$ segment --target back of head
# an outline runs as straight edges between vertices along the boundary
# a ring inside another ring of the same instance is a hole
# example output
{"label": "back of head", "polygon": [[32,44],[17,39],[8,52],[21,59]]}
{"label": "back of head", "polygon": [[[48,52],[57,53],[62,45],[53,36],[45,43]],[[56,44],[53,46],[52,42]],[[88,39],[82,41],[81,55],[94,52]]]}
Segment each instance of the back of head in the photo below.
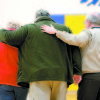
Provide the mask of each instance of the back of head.
{"label": "back of head", "polygon": [[18,23],[13,22],[9,22],[7,25],[7,30],[13,31],[21,27]]}
{"label": "back of head", "polygon": [[36,14],[36,18],[39,18],[45,16],[50,17],[50,13],[46,10],[41,9],[37,11]]}
{"label": "back of head", "polygon": [[100,25],[100,14],[98,13],[90,13],[92,14],[88,14],[86,17],[86,20],[88,20],[93,24]]}

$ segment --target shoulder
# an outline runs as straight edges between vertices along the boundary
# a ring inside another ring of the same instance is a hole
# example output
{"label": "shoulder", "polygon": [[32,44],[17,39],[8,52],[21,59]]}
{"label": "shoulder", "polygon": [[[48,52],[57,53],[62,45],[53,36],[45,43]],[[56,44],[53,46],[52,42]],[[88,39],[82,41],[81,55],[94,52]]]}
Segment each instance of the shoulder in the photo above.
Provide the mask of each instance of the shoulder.
{"label": "shoulder", "polygon": [[34,24],[28,24],[21,26],[22,27],[30,27],[36,25]]}
{"label": "shoulder", "polygon": [[55,28],[62,31],[67,31],[68,33],[71,29],[69,27],[62,24],[55,23],[53,24]]}
{"label": "shoulder", "polygon": [[29,29],[32,28],[30,29],[37,27],[36,24],[27,24],[22,26],[21,27],[21,28],[25,29]]}
{"label": "shoulder", "polygon": [[91,29],[87,29],[85,30],[84,30],[80,33],[83,34],[91,35]]}

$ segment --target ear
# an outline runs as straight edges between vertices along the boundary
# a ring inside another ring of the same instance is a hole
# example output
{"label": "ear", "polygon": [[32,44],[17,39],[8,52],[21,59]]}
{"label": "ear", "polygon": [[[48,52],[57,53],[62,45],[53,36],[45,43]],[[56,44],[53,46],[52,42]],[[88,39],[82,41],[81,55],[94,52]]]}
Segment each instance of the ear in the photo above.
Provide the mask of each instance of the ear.
{"label": "ear", "polygon": [[88,22],[89,26],[92,24],[88,19]]}
{"label": "ear", "polygon": [[88,28],[89,28],[93,25],[92,24],[88,19],[87,26],[88,24]]}

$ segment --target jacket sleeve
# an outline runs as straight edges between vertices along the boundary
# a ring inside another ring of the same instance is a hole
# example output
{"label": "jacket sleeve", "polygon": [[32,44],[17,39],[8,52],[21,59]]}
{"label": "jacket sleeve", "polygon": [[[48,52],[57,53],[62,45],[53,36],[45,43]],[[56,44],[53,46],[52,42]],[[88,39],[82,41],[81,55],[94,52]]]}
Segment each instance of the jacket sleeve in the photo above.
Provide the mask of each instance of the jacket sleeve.
{"label": "jacket sleeve", "polygon": [[[69,45],[70,47],[71,52],[70,57],[71,55],[70,59],[71,58],[70,60],[72,61],[73,70],[73,74],[81,75],[82,73],[82,60],[80,48],[77,46]],[[70,28],[67,28],[67,32],[68,32],[72,34],[72,30],[71,32]],[[68,44],[67,43],[67,45],[68,45]]]}
{"label": "jacket sleeve", "polygon": [[71,45],[73,45],[77,46],[82,47],[86,46],[89,41],[91,35],[86,32],[87,31],[83,31],[77,35],[73,34],[69,34],[69,32],[67,33],[65,32],[64,34],[63,32],[61,33],[62,32],[57,33],[57,37],[63,41]]}
{"label": "jacket sleeve", "polygon": [[73,74],[81,75],[82,73],[82,60],[81,55],[80,48],[76,46],[71,46],[72,56],[72,60],[73,70]]}
{"label": "jacket sleeve", "polygon": [[0,30],[0,40],[5,43],[12,45],[21,45],[25,39],[27,35],[27,25],[24,26],[19,29],[15,31],[10,31],[3,29]]}

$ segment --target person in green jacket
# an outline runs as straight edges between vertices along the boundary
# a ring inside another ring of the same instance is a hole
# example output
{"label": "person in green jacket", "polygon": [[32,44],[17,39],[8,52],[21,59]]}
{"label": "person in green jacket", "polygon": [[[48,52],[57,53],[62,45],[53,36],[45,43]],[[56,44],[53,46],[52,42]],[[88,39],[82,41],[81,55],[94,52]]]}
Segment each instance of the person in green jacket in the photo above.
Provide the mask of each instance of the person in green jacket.
{"label": "person in green jacket", "polygon": [[0,32],[0,39],[4,42],[11,45],[16,45],[18,46],[19,62],[18,80],[18,84],[24,86],[28,86],[28,82],[30,86],[29,93],[29,100],[66,100],[66,89],[69,85],[73,83],[73,74],[74,76],[75,77],[80,77],[82,69],[81,66],[81,56],[79,47],[69,45],[59,39],[57,39],[55,35],[44,34],[39,27],[44,24],[48,25],[52,24],[53,25],[58,29],[62,31],[65,31],[71,33],[71,30],[67,27],[63,25],[55,23],[55,21],[54,20],[50,18],[50,15],[48,11],[44,10],[38,10],[36,14],[36,19],[34,23],[35,24],[29,24],[25,25],[19,29],[15,31],[10,32],[4,29],[1,29]]}

